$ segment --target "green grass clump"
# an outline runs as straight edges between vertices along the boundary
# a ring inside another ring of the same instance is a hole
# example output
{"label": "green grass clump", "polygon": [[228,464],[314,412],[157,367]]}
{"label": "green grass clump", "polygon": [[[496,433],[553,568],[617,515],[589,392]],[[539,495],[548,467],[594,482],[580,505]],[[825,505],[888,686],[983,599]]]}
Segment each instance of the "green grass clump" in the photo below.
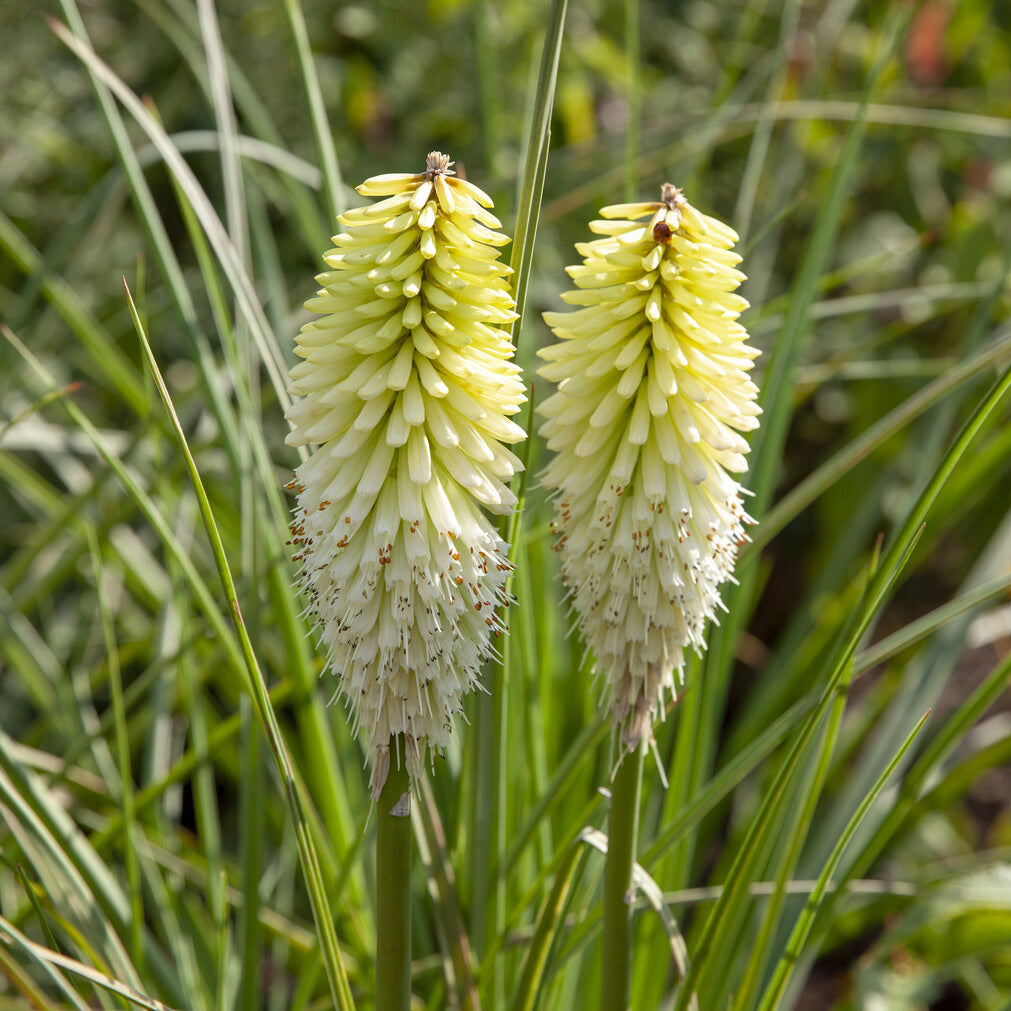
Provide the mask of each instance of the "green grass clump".
{"label": "green grass clump", "polygon": [[[667,180],[739,231],[764,413],[752,444],[748,510],[757,519],[704,656],[690,660],[684,695],[657,728],[655,758],[646,755],[634,883],[631,1008],[725,1008],[1011,1008],[1007,689],[1011,572],[1008,273],[1011,256],[1011,23],[998,4],[776,4],[453,4],[231,5],[150,0],[93,6],[62,0],[49,21],[0,10],[0,322],[0,1007],[373,1008],[376,989],[375,860],[365,755],[336,705],[293,583],[285,486],[300,456],[285,444],[286,371],[336,213],[360,199],[344,182],[417,167],[439,147],[491,195],[514,246],[517,359],[531,378],[573,249],[600,205],[654,196]],[[414,1005],[433,1008],[599,1007],[607,787],[615,758],[597,685],[558,586],[547,498],[536,481],[547,453],[533,437],[521,513],[509,518],[515,565],[509,635],[449,749],[415,796],[412,936]]]}

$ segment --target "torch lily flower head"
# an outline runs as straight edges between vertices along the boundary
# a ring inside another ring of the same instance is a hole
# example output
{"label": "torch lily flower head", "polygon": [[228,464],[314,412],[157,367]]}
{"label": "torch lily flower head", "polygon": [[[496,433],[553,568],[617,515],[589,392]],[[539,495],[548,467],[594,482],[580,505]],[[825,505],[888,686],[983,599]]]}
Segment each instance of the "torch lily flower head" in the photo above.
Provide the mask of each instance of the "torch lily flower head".
{"label": "torch lily flower head", "polygon": [[648,735],[667,691],[675,695],[674,671],[682,680],[686,646],[702,651],[706,624],[722,606],[718,586],[730,578],[749,518],[742,505],[743,489],[732,475],[745,472],[748,445],[741,433],[758,427],[757,388],[748,376],[757,355],[737,317],[748,304],[734,291],[745,277],[735,267],[741,258],[730,250],[737,237],[731,228],[693,208],[676,187],[664,184],[660,201],[604,207],[589,229],[601,237],[576,246],[583,264],[567,268],[577,287],[561,297],[576,309],[543,314],[558,342],[539,351],[548,362],[538,372],[558,387],[540,406],[541,431],[554,455],[541,480],[553,492],[561,569],[583,635],[608,683],[612,716],[629,751]]}
{"label": "torch lily flower head", "polygon": [[358,193],[383,200],[340,215],[342,230],[324,259],[328,269],[316,278],[323,288],[305,305],[321,317],[306,324],[297,339],[298,362],[291,371],[288,444],[316,446],[289,486],[298,492],[293,535],[302,586],[327,653],[325,667],[339,677],[337,689],[366,738],[373,762],[372,793],[378,797],[389,767],[391,742],[403,735],[409,773],[419,775],[427,748],[440,751],[448,742],[463,694],[476,686],[480,664],[492,651],[491,636],[504,630],[495,608],[506,601],[507,547],[482,509],[504,514],[516,504],[507,483],[522,464],[505,446],[522,440],[525,432],[511,420],[525,398],[507,329],[516,314],[499,248],[508,242],[483,190],[453,174],[448,156],[433,151],[423,173],[376,176],[358,187]]}

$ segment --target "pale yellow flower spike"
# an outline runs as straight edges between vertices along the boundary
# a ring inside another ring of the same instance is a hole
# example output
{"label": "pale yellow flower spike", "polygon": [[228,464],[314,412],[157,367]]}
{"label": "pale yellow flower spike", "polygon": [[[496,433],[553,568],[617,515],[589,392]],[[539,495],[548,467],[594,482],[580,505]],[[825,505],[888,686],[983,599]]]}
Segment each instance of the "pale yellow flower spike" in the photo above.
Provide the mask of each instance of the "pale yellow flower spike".
{"label": "pale yellow flower spike", "polygon": [[730,250],[738,236],[728,226],[693,209],[678,189],[665,183],[659,202],[604,207],[589,228],[602,237],[577,246],[583,264],[567,268],[577,287],[561,297],[577,309],[543,314],[559,342],[541,350],[541,375],[557,384],[557,391],[540,405],[541,431],[554,455],[542,483],[554,492],[556,533],[562,573],[583,635],[609,685],[612,716],[628,751],[636,748],[662,709],[666,691],[676,695],[674,671],[682,681],[685,646],[703,650],[706,623],[723,606],[717,588],[730,578],[749,518],[742,505],[743,488],[729,475],[745,472],[748,445],[741,433],[758,427],[757,389],[748,374],[757,356],[737,318],[748,303],[734,292],[745,276],[734,268],[741,258]]}
{"label": "pale yellow flower spike", "polygon": [[506,602],[507,547],[482,509],[504,514],[516,504],[507,484],[522,464],[504,445],[522,441],[525,432],[511,420],[525,398],[507,329],[515,318],[506,265],[499,262],[499,246],[507,243],[486,193],[454,176],[448,156],[433,151],[423,173],[376,176],[361,185],[358,192],[383,200],[343,214],[317,297],[305,304],[321,317],[305,325],[296,341],[300,362],[290,371],[290,393],[299,399],[286,414],[292,428],[288,444],[317,446],[291,482],[298,495],[293,531],[302,586],[327,653],[326,668],[339,676],[337,692],[366,736],[373,761],[372,794],[377,797],[389,771],[391,740],[405,734],[408,770],[417,777],[428,748],[439,752],[448,742],[463,694],[476,686],[480,664],[492,651],[491,636],[503,631],[495,607]]}

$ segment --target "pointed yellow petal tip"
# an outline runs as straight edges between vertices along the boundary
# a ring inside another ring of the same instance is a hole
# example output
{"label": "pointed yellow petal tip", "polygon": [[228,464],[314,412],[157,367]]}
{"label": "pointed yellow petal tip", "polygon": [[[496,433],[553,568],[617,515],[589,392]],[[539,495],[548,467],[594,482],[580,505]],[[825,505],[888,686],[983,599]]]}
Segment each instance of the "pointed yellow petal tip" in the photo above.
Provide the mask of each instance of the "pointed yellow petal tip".
{"label": "pointed yellow petal tip", "polygon": [[599,209],[600,216],[606,219],[626,219],[633,220],[654,214],[659,205],[655,202],[641,202],[610,205]]}

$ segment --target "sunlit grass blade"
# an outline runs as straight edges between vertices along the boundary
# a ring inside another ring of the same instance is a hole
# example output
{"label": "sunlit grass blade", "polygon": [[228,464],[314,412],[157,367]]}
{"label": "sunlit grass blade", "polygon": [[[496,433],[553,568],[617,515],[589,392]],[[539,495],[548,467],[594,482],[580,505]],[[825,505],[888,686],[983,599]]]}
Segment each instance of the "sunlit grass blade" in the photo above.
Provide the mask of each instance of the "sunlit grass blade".
{"label": "sunlit grass blade", "polygon": [[419,784],[420,795],[412,811],[415,829],[415,838],[421,861],[426,870],[426,877],[433,902],[432,914],[441,940],[447,966],[444,972],[447,990],[455,990],[456,1005],[474,1011],[479,1011],[480,1003],[473,971],[471,947],[458,897],[447,838],[428,779],[424,777]]}
{"label": "sunlit grass blade", "polygon": [[880,855],[889,841],[908,824],[925,787],[971,728],[1007,688],[1008,677],[1011,673],[1011,654],[993,669],[983,682],[955,712],[930,741],[905,775],[897,796],[889,812],[863,846],[860,853],[847,870],[848,876],[857,877],[864,873]]}
{"label": "sunlit grass blade", "polygon": [[[0,963],[4,968],[12,985],[16,986],[28,1000],[33,1000],[38,1009],[46,1008],[51,998],[40,989],[26,970],[26,964],[37,965],[55,988],[62,993],[69,1006],[78,1011],[90,1011],[90,1007],[52,961],[42,953],[51,951],[32,941],[7,920],[0,916],[0,938],[5,942],[0,948]],[[15,958],[12,950],[17,950],[20,954]]]}
{"label": "sunlit grass blade", "polygon": [[794,791],[795,800],[792,807],[784,810],[781,830],[769,856],[768,865],[775,870],[774,888],[765,906],[756,930],[752,922],[745,921],[741,932],[748,941],[749,954],[741,982],[734,995],[734,1002],[740,1009],[752,1007],[762,983],[786,901],[788,883],[794,875],[828,777],[841,730],[853,668],[848,664],[826,718],[824,730],[812,740],[810,751],[801,761]]}
{"label": "sunlit grass blade", "polygon": [[57,390],[53,390],[37,399],[34,403],[0,425],[0,445],[6,433],[25,419],[38,412],[51,403],[63,397],[71,395],[79,391],[82,385],[80,381],[74,381]]}
{"label": "sunlit grass blade", "polygon": [[854,663],[855,674],[867,671],[926,638],[952,620],[988,602],[1004,595],[1011,587],[1011,574],[987,581],[977,588],[959,595],[952,600],[924,615],[857,654]]}
{"label": "sunlit grass blade", "polygon": [[295,41],[299,67],[309,103],[312,125],[323,174],[328,212],[328,221],[332,224],[344,209],[343,185],[339,162],[327,117],[320,83],[311,52],[304,16],[299,0],[285,0],[285,7]]}
{"label": "sunlit grass blade", "polygon": [[0,732],[0,796],[11,817],[8,827],[30,860],[44,889],[62,899],[60,916],[65,916],[100,959],[131,986],[138,986],[140,982],[122,939],[129,936],[129,902],[110,872],[79,831],[53,793],[39,777],[20,766],[12,752],[12,740]]}
{"label": "sunlit grass blade", "polygon": [[[131,1005],[144,1008],[148,1011],[173,1011],[168,1005],[147,996],[138,990],[104,974],[85,964],[36,943],[27,938],[8,921],[0,916],[0,935],[34,961],[53,971],[50,976],[55,982],[60,980],[59,970],[69,972],[107,992],[123,999]],[[63,984],[61,988],[76,1008],[85,1011],[88,1005],[81,1001],[68,985]]]}
{"label": "sunlit grass blade", "polygon": [[226,225],[239,261],[246,264],[248,254],[248,231],[242,168],[238,150],[238,132],[230,85],[217,16],[213,4],[207,0],[198,0],[197,5],[213,105],[217,136],[219,140],[226,212]]}
{"label": "sunlit grass blade", "polygon": [[[476,707],[472,789],[475,800],[470,823],[471,853],[469,872],[471,888],[472,938],[478,958],[483,952],[488,939],[501,928],[503,912],[501,899],[502,879],[495,872],[504,866],[505,842],[505,821],[499,817],[505,807],[507,792],[505,751],[506,745],[504,688],[508,675],[508,653],[504,654],[503,665],[493,664],[488,693],[478,696]],[[516,314],[510,330],[513,347],[518,346],[547,165],[551,116],[568,0],[553,0],[547,19],[536,94],[525,142],[525,157],[510,262]],[[500,997],[501,975],[492,979],[493,997],[487,1004],[494,1010]]]}
{"label": "sunlit grass blade", "polygon": [[758,1011],[777,1011],[801,954],[829,885],[845,851],[870,808],[882,791],[911,747],[930,714],[929,710],[915,726],[891,761],[851,817],[824,866],[801,914],[798,918],[780,960],[758,1007]]}
{"label": "sunlit grass blade", "polygon": [[518,347],[518,339],[523,320],[526,296],[547,168],[551,118],[568,0],[552,0],[545,27],[545,34],[536,93],[530,122],[525,141],[525,159],[519,196],[510,265],[513,270],[514,295],[518,316],[512,326],[513,345]]}
{"label": "sunlit grass blade", "polygon": [[90,46],[72,34],[58,21],[50,21],[50,27],[61,40],[120,101],[157,149],[193,206],[237,299],[242,316],[246,320],[279,402],[286,409],[290,402],[286,387],[284,363],[276,340],[271,333],[248,276],[217,214],[195,176],[156,119],[140,100],[94,51]]}
{"label": "sunlit grass blade", "polygon": [[[150,496],[140,485],[135,476],[112,450],[95,427],[71,399],[62,402],[76,425],[82,429],[95,446],[102,458],[122,483],[180,566],[190,587],[227,655],[237,671],[243,669],[241,652],[234,633],[225,620],[207,586],[184,547],[179,543],[162,513]],[[38,377],[49,387],[55,386],[50,375],[13,332],[0,327],[0,331],[34,369]]]}
{"label": "sunlit grass blade", "polygon": [[298,839],[300,860],[313,913],[322,956],[335,1004],[344,1011],[350,1011],[354,1006],[347,977],[341,959],[340,950],[311,832],[296,783],[291,759],[279,727],[252,644],[247,634],[226,555],[200,475],[128,289],[126,295],[146,359],[170,419],[186,462],[240,643],[247,683],[268,741]]}
{"label": "sunlit grass blade", "polygon": [[545,970],[552,948],[556,942],[574,878],[577,874],[586,851],[583,839],[579,838],[568,847],[561,862],[556,870],[551,890],[544,900],[535,922],[534,932],[524,960],[523,971],[515,997],[511,1005],[512,1011],[532,1011],[541,1003],[545,981]]}

